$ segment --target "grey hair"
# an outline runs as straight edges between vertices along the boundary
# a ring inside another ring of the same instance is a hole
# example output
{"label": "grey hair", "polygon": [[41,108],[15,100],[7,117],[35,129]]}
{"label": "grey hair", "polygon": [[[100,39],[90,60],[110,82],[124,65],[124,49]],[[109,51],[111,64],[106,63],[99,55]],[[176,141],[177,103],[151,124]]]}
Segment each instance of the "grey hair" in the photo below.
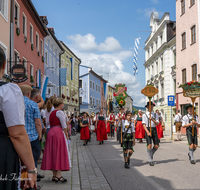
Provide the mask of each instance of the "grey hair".
{"label": "grey hair", "polygon": [[31,94],[30,99],[31,99],[35,98],[35,96],[39,95],[40,91],[40,89],[33,89],[31,92]]}

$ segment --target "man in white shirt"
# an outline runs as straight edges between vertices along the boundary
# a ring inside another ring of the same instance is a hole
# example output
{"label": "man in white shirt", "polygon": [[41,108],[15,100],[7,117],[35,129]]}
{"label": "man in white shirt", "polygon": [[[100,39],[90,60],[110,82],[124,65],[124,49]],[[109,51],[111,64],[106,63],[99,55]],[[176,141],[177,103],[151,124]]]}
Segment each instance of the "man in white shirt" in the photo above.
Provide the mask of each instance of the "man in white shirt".
{"label": "man in white shirt", "polygon": [[181,134],[182,120],[182,115],[180,114],[180,110],[177,110],[177,113],[174,119],[176,127],[177,137],[178,138],[174,141],[181,141]]}
{"label": "man in white shirt", "polygon": [[[145,132],[146,130],[146,135],[147,148],[147,152],[149,160],[149,164],[150,166],[154,166],[153,160],[153,156],[154,154],[157,150],[159,146],[159,141],[157,133],[156,126],[157,126],[159,122],[157,113],[154,113],[153,110],[154,105],[151,101],[151,115],[149,111],[142,115],[142,122]],[[149,101],[145,107],[149,110]],[[152,149],[152,141],[153,139],[154,146]],[[151,123],[151,134],[150,131],[150,121]]]}
{"label": "man in white shirt", "polygon": [[[193,119],[193,110],[192,105],[188,105],[186,108],[188,114],[183,117],[182,122],[182,127],[185,128],[186,128],[186,133],[189,145],[189,154],[188,152],[189,159],[192,165],[196,163],[194,160],[193,154],[197,147],[198,142],[197,137],[197,127],[200,127],[200,125],[198,117],[195,115]],[[194,134],[193,136],[192,132],[194,126]]]}

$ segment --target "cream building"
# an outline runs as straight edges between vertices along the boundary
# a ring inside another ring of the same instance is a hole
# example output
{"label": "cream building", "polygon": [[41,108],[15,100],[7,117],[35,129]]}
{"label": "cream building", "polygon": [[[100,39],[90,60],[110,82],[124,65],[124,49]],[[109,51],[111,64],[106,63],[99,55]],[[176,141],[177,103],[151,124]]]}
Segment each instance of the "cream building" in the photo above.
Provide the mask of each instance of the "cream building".
{"label": "cream building", "polygon": [[[113,97],[114,99],[113,94],[115,92],[115,88],[109,85],[108,86],[108,90],[107,101],[107,105],[109,109],[109,102],[109,101],[113,101]],[[109,112],[109,110],[108,108],[107,110],[107,115],[111,114]]]}
{"label": "cream building", "polygon": [[[10,49],[10,5],[11,1],[9,0],[1,0],[0,3],[0,25],[1,29],[0,40],[0,46],[5,52],[7,61],[9,59],[10,59],[9,53]],[[5,75],[9,73],[9,64],[7,64],[8,67],[6,67]]]}
{"label": "cream building", "polygon": [[[176,22],[170,20],[170,16],[169,13],[165,13],[161,19],[159,19],[159,14],[156,12],[152,12],[150,22],[151,33],[145,42],[145,60],[144,67],[145,65],[146,84],[151,84],[155,86],[159,91],[159,93],[153,97],[153,101],[156,105],[154,109],[161,111],[165,124],[167,130],[171,130],[171,107],[168,107],[168,95],[176,95],[176,73],[175,69],[176,63]],[[173,108],[173,114],[175,114],[175,105]]]}

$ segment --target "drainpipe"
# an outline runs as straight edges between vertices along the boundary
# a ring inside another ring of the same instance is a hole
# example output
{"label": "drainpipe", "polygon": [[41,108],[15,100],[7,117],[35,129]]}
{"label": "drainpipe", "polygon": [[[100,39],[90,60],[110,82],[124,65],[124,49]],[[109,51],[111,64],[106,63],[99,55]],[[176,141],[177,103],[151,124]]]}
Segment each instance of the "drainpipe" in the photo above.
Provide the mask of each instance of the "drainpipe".
{"label": "drainpipe", "polygon": [[[59,68],[61,68],[61,55],[64,54],[65,51],[62,51],[59,55]],[[60,73],[59,75],[59,92],[60,96],[58,97],[61,97],[61,91],[60,78]]]}
{"label": "drainpipe", "polygon": [[10,63],[9,61],[10,67],[10,72],[9,70],[10,74],[10,78],[12,77],[11,73],[11,69],[13,61],[14,49],[14,10],[15,0],[11,0],[10,11],[10,46],[9,57],[10,57],[9,59]]}

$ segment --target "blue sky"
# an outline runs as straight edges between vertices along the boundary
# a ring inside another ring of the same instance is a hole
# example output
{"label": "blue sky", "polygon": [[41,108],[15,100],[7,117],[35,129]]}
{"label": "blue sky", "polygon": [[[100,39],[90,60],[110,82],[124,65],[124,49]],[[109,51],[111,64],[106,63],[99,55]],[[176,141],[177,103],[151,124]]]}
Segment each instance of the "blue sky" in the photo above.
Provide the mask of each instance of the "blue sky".
{"label": "blue sky", "polygon": [[[57,38],[62,41],[82,60],[82,64],[85,65],[91,66],[95,72],[103,75],[105,79],[109,80],[110,84],[113,85],[120,82],[127,84],[128,90],[128,94],[134,99],[134,105],[141,106],[145,106],[145,97],[140,92],[145,85],[144,60],[145,60],[144,43],[150,33],[148,32],[138,32],[141,31],[150,31],[149,25],[151,12],[156,11],[160,14],[160,19],[165,12],[170,12],[170,19],[174,21],[175,19],[175,0],[169,0],[97,0],[32,0],[35,7],[41,16],[47,16],[48,22],[49,22],[48,27],[54,27]],[[141,37],[138,59],[138,74],[134,77],[132,73],[134,40],[136,37]]]}

